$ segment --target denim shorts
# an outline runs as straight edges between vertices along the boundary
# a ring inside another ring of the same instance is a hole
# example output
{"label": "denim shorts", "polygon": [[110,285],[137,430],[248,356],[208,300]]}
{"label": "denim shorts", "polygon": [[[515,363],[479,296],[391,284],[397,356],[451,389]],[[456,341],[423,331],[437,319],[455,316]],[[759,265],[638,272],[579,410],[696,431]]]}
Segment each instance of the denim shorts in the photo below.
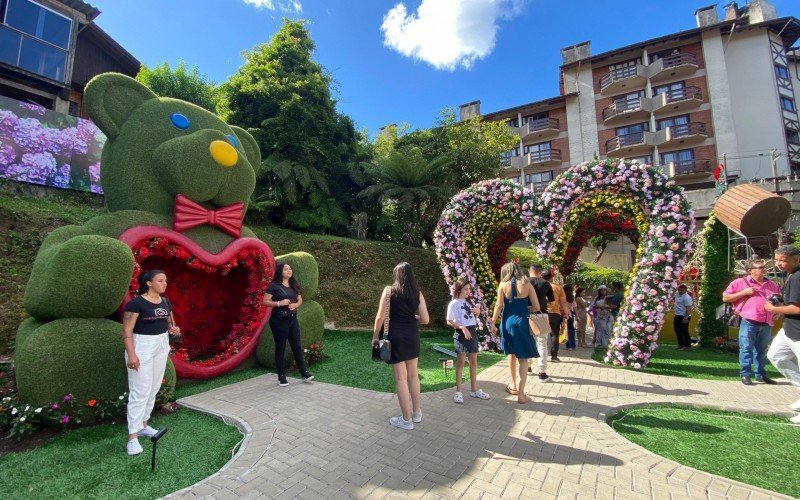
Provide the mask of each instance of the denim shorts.
{"label": "denim shorts", "polygon": [[453,335],[454,341],[454,348],[457,353],[466,354],[473,354],[479,352],[479,343],[475,325],[467,327],[471,334],[471,339],[467,340],[465,336],[461,330],[455,330]]}

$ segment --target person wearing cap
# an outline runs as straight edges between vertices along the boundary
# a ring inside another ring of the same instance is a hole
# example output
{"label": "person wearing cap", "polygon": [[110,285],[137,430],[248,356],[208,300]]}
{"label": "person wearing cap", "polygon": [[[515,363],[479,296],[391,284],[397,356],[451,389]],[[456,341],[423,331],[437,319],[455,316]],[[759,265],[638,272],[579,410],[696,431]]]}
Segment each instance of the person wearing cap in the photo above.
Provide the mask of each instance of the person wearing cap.
{"label": "person wearing cap", "polygon": [[604,285],[598,287],[596,298],[590,303],[589,310],[593,318],[594,332],[593,343],[594,347],[607,347],[609,339],[610,332],[613,325],[613,316],[611,310],[612,307],[607,297],[608,288]]}
{"label": "person wearing cap", "polygon": [[691,312],[693,305],[693,300],[690,294],[688,294],[686,285],[682,284],[678,288],[678,292],[674,299],[674,316],[673,327],[678,343],[677,350],[685,350],[687,351],[691,349],[691,338],[688,330]]}
{"label": "person wearing cap", "polygon": [[748,275],[733,280],[722,294],[723,302],[732,304],[734,313],[741,317],[739,332],[739,359],[741,368],[740,373],[741,380],[744,385],[752,385],[753,379],[752,363],[756,363],[755,381],[761,383],[772,384],[776,383],[766,376],[767,353],[769,348],[771,337],[771,330],[774,323],[774,315],[763,308],[770,296],[781,293],[780,287],[766,277],[766,263],[762,260],[750,260],[747,264]]}

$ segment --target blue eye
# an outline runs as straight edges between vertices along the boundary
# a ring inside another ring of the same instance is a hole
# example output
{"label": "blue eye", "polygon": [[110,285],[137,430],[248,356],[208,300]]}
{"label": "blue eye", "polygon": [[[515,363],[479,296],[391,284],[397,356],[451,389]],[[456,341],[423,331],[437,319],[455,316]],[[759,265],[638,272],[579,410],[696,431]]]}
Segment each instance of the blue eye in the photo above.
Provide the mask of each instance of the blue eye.
{"label": "blue eye", "polygon": [[184,130],[188,129],[190,125],[189,119],[184,115],[180,113],[173,113],[170,117],[172,124],[177,128]]}
{"label": "blue eye", "polygon": [[238,147],[238,141],[234,135],[230,134],[229,133],[226,137],[233,147]]}

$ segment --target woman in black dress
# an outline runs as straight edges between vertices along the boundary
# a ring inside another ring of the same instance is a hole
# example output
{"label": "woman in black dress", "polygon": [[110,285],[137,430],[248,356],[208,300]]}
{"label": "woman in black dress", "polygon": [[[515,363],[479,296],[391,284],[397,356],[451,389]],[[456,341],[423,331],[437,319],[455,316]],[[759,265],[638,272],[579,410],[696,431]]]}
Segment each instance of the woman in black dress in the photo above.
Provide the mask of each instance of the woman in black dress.
{"label": "woman in black dress", "polygon": [[410,264],[403,262],[394,267],[392,286],[385,288],[381,297],[374,325],[372,343],[376,344],[384,324],[386,313],[386,298],[389,293],[389,317],[388,338],[391,343],[391,358],[388,363],[392,365],[396,387],[396,392],[402,415],[390,418],[390,424],[403,429],[410,430],[423,419],[420,404],[420,385],[418,373],[418,361],[420,349],[420,341],[418,323],[426,324],[430,321],[424,297],[418,287]]}
{"label": "woman in black dress", "polygon": [[304,358],[301,342],[300,327],[297,318],[297,309],[302,305],[302,297],[299,285],[293,276],[293,271],[290,265],[282,262],[278,262],[273,280],[268,287],[264,295],[263,304],[268,307],[273,307],[269,320],[269,325],[272,332],[275,344],[275,363],[280,387],[288,386],[285,367],[285,351],[287,339],[293,352],[295,361],[304,381],[309,382],[314,378],[308,371]]}

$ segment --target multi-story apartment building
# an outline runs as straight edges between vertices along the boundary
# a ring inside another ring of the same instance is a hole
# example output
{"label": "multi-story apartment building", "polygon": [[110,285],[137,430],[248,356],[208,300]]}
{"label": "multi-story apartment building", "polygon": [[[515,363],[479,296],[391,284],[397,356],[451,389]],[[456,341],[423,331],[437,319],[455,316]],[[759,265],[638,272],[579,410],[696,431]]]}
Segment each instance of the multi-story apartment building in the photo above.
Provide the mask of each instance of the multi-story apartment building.
{"label": "multi-story apartment building", "polygon": [[92,22],[101,12],[89,4],[79,0],[0,0],[0,95],[25,102],[37,103],[48,109],[75,116],[82,115],[82,96],[84,87],[93,76],[103,72],[113,71],[135,76],[141,63]]}
{"label": "multi-story apartment building", "polygon": [[[485,114],[484,120],[505,120],[521,138],[518,146],[504,157],[506,176],[540,189],[567,167],[597,156],[636,158],[660,168],[686,188],[701,217],[713,203],[713,169],[724,162],[729,176],[747,179],[772,177],[773,165],[780,176],[800,174],[800,125],[797,108],[800,95],[800,52],[790,48],[800,37],[800,19],[780,16],[768,1],[754,0],[741,9],[735,2],[724,7],[724,18],[720,21],[716,4],[696,10],[697,28],[648,40],[593,56],[588,41],[562,49],[559,96]],[[480,113],[478,101],[460,107],[464,118]]]}

